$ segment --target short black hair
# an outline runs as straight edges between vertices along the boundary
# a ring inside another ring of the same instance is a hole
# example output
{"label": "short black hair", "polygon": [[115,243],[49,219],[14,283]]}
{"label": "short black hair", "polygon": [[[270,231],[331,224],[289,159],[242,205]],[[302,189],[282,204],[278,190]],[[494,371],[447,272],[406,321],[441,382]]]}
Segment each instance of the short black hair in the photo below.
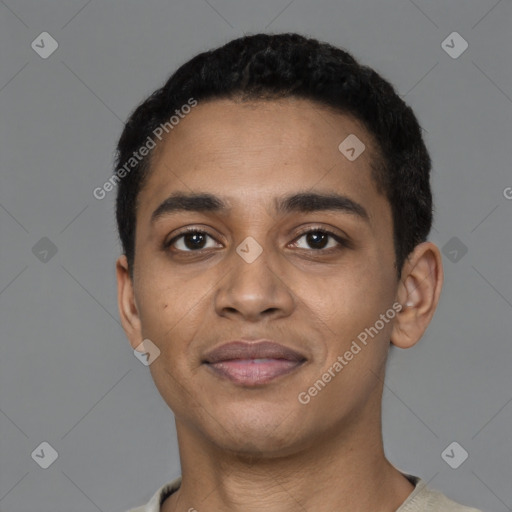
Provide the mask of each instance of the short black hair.
{"label": "short black hair", "polygon": [[[432,194],[430,184],[431,160],[422,137],[421,128],[413,111],[398,95],[391,84],[370,67],[359,64],[351,54],[330,44],[294,33],[247,35],[233,40],[218,48],[198,54],[175,71],[163,86],[155,91],[133,111],[124,128],[117,146],[115,170],[119,177],[116,207],[116,215],[120,239],[132,276],[135,252],[136,213],[139,193],[149,175],[152,152],[136,160],[133,156],[164,124],[170,127],[169,118],[192,100],[198,102],[217,99],[270,100],[291,97],[307,99],[339,112],[349,115],[360,121],[377,143],[378,157],[371,162],[373,180],[390,203],[393,220],[393,235],[397,273],[399,278],[403,264],[416,245],[426,240],[432,225]],[[131,170],[125,164],[131,159]]]}

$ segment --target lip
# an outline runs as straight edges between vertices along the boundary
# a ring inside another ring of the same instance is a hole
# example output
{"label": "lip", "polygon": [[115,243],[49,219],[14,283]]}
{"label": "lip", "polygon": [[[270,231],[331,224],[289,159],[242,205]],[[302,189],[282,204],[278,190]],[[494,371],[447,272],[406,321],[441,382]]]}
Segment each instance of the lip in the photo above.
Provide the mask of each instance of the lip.
{"label": "lip", "polygon": [[299,367],[306,361],[306,357],[299,352],[283,345],[265,339],[250,341],[238,340],[227,343],[207,353],[202,361],[218,375],[226,378],[239,385],[250,387],[262,385],[290,373]]}

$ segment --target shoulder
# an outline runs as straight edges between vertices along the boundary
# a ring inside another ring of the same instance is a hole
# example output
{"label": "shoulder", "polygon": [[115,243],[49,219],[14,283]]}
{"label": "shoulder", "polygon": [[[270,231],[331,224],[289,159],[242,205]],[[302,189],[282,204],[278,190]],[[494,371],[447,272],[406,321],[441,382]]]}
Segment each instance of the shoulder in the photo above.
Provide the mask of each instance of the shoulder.
{"label": "shoulder", "polygon": [[466,506],[452,500],[439,491],[429,488],[421,478],[415,477],[416,487],[406,500],[396,512],[482,512],[480,510]]}
{"label": "shoulder", "polygon": [[174,480],[161,486],[153,495],[149,501],[144,505],[134,508],[130,509],[125,512],[160,512],[161,508],[161,504],[167,497],[178,489],[181,484],[181,477],[179,477]]}

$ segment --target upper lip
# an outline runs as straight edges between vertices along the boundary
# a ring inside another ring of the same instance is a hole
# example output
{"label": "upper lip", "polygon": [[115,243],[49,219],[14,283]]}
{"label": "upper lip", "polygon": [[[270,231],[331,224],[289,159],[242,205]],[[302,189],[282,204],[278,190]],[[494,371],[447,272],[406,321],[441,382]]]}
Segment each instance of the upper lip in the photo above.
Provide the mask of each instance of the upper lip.
{"label": "upper lip", "polygon": [[203,361],[210,364],[222,361],[241,359],[282,359],[301,362],[307,358],[302,354],[290,348],[269,340],[262,340],[250,341],[236,340],[222,345],[212,350],[205,355]]}

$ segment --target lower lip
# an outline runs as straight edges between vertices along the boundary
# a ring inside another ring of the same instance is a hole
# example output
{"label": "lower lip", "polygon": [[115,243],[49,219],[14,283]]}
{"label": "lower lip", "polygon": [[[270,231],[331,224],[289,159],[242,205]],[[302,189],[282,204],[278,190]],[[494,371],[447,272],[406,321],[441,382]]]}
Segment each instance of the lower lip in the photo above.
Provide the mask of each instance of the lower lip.
{"label": "lower lip", "polygon": [[267,383],[278,377],[285,375],[302,365],[302,361],[292,361],[280,359],[251,359],[249,360],[232,360],[207,364],[218,374],[227,378],[237,384],[248,386],[255,386]]}

